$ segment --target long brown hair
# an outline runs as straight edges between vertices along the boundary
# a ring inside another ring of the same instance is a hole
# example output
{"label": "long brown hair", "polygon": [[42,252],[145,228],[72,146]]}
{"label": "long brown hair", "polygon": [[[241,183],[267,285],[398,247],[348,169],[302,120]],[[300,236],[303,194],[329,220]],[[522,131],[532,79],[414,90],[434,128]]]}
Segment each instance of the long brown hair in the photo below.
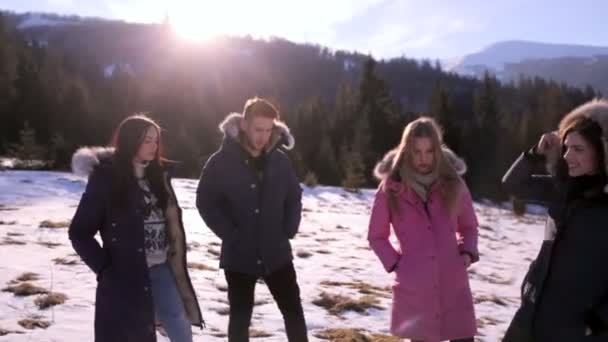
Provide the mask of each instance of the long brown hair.
{"label": "long brown hair", "polygon": [[[434,146],[434,167],[438,174],[438,179],[444,204],[451,215],[456,213],[458,202],[461,192],[462,180],[450,163],[446,159],[442,151],[442,132],[438,124],[432,118],[426,117],[421,117],[407,124],[403,132],[401,141],[396,150],[396,155],[387,178],[400,181],[405,189],[409,189],[412,182],[413,170],[412,164],[414,140],[418,138],[429,138]],[[389,204],[391,211],[399,211],[398,192],[388,187],[385,180],[383,184],[383,189],[388,195]]]}
{"label": "long brown hair", "polygon": [[145,176],[149,180],[152,193],[157,197],[159,206],[164,209],[167,207],[169,195],[164,183],[163,164],[161,136],[161,129],[159,125],[144,114],[142,113],[127,117],[121,122],[114,132],[111,144],[115,149],[113,160],[114,181],[112,188],[112,193],[113,203],[119,208],[127,208],[126,202],[128,189],[135,181],[135,177],[133,164],[133,160],[144,140],[146,134],[150,127],[154,127],[158,134],[158,148],[154,158],[145,169]]}

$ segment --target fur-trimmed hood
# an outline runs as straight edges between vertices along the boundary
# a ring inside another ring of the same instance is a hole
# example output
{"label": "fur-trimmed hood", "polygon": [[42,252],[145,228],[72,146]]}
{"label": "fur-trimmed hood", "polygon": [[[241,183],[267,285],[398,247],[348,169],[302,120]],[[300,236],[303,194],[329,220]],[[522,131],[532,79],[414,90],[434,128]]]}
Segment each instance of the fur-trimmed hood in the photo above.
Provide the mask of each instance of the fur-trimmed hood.
{"label": "fur-trimmed hood", "polygon": [[[598,98],[587,102],[574,109],[561,120],[559,126],[559,131],[562,132],[566,130],[573,122],[581,118],[581,117],[590,119],[597,123],[602,129],[603,148],[605,164],[604,167],[608,175],[608,99]],[[608,183],[604,187],[604,192],[608,194]]]}
{"label": "fur-trimmed hood", "polygon": [[98,147],[81,147],[73,154],[71,164],[72,172],[77,175],[85,177],[89,176],[95,168],[103,161],[109,161],[114,154],[115,149],[112,147]]}
{"label": "fur-trimmed hood", "polygon": [[[274,125],[267,151],[273,150],[278,144],[282,144],[280,147],[286,150],[291,150],[295,145],[295,140],[288,127],[284,122],[276,121]],[[232,139],[240,144],[241,143],[240,134],[240,122],[245,119],[242,114],[236,113],[231,113],[225,118],[219,126],[220,131],[227,137]]]}
{"label": "fur-trimmed hood", "polygon": [[[396,156],[398,152],[397,148],[396,148],[386,153],[382,160],[377,163],[374,169],[374,176],[379,180],[384,180],[388,175],[393,165]],[[443,145],[442,150],[444,156],[448,162],[455,170],[459,176],[464,175],[467,171],[467,166],[464,160],[459,157],[451,150],[447,147]]]}

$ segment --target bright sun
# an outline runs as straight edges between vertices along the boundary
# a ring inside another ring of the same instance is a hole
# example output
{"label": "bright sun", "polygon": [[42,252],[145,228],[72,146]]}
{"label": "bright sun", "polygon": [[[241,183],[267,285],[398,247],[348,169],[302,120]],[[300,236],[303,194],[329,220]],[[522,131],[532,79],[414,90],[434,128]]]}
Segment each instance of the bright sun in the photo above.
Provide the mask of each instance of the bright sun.
{"label": "bright sun", "polygon": [[176,34],[183,39],[194,41],[201,41],[210,39],[224,32],[220,32],[222,28],[217,25],[206,16],[205,15],[204,21],[201,17],[200,12],[196,11],[189,12],[181,11],[175,11],[170,14],[171,25]]}
{"label": "bright sun", "polygon": [[239,12],[235,13],[233,4],[230,4],[231,1],[201,1],[199,2],[189,2],[188,6],[181,5],[177,5],[169,11],[170,20],[174,31],[180,37],[184,39],[196,41],[206,40],[224,34],[238,34],[242,33],[245,23],[239,17]]}

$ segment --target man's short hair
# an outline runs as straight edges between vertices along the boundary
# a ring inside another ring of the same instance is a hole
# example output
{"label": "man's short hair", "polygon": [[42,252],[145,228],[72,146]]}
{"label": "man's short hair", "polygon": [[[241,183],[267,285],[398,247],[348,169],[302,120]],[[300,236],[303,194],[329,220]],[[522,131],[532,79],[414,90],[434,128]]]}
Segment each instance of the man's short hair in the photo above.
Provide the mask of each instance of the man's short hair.
{"label": "man's short hair", "polygon": [[244,118],[247,119],[255,117],[264,117],[279,120],[280,116],[279,112],[275,106],[267,100],[263,98],[259,97],[255,97],[247,100],[244,107],[243,114]]}

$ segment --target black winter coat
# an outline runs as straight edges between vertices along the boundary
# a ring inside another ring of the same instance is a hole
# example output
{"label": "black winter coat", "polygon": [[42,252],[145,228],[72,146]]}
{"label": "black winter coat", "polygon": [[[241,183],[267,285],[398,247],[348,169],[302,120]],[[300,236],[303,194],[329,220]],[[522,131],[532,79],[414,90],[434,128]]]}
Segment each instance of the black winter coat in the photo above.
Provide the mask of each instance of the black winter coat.
{"label": "black winter coat", "polygon": [[[95,342],[152,342],[156,341],[155,314],[144,245],[144,230],[142,210],[139,204],[143,202],[143,194],[135,181],[125,195],[129,204],[127,210],[114,209],[111,203],[110,192],[113,176],[111,151],[105,150],[84,151],[80,149],[72,159],[94,157],[86,168],[92,170],[84,193],[69,228],[69,236],[74,249],[97,276],[98,281],[96,294],[95,315]],[[200,326],[204,324],[196,296],[187,271],[185,234],[180,210],[169,178],[166,174],[165,182],[170,194],[169,207],[165,212],[167,220],[167,235],[169,240],[168,263],[175,276],[177,286],[192,324]],[[94,237],[96,232],[100,233],[102,245]]]}
{"label": "black winter coat", "polygon": [[[532,263],[522,285],[522,302],[511,323],[504,340],[510,342],[559,342],[608,341],[608,273],[605,269],[604,263],[608,260],[608,199],[605,193],[597,193],[593,196],[589,196],[583,191],[590,187],[585,178],[570,178],[567,183],[559,183],[545,171],[544,158],[527,152],[519,157],[503,178],[503,184],[508,192],[523,200],[547,205],[549,209],[546,227],[545,239],[537,258]],[[586,336],[586,327],[591,327],[593,335]]]}

